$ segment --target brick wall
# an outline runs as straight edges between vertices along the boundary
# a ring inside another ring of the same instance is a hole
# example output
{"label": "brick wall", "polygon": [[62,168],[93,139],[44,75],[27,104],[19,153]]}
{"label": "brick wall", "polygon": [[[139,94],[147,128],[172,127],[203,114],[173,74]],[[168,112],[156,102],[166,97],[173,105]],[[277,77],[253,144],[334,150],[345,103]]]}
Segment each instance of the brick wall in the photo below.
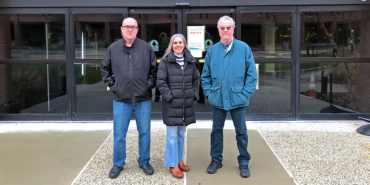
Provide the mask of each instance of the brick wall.
{"label": "brick wall", "polygon": [[[1,21],[0,28],[0,59],[9,59],[11,58],[11,54],[10,27],[9,16],[5,15],[0,15],[0,23]],[[0,112],[2,112],[1,108],[2,109],[4,108],[3,104],[11,99],[11,65],[7,64],[0,64]]]}

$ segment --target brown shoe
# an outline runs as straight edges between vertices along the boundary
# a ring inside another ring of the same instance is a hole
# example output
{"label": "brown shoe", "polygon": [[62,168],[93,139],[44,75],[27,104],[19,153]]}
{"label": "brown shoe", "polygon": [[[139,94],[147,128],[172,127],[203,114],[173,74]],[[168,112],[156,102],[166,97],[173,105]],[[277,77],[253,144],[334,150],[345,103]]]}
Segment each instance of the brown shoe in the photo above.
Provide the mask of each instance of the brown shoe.
{"label": "brown shoe", "polygon": [[169,167],[169,170],[175,178],[182,179],[183,178],[183,174],[179,168],[178,166],[174,167]]}
{"label": "brown shoe", "polygon": [[177,161],[179,162],[178,168],[179,167],[181,171],[186,172],[188,172],[190,169],[190,167],[184,164],[182,160]]}

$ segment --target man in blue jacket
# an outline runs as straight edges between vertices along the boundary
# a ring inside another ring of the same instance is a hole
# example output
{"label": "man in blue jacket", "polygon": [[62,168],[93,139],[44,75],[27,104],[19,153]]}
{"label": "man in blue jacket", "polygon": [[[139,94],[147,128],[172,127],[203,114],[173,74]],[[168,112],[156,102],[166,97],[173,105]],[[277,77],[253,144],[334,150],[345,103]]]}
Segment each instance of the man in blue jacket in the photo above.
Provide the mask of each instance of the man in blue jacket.
{"label": "man in blue jacket", "polygon": [[212,174],[216,173],[218,168],[222,168],[223,138],[223,129],[227,112],[229,110],[235,127],[237,146],[240,154],[237,158],[239,163],[240,175],[243,177],[250,177],[250,172],[248,166],[251,157],[247,150],[248,140],[247,130],[245,118],[246,109],[249,104],[249,100],[255,91],[258,77],[253,55],[249,46],[243,42],[233,38],[235,24],[234,20],[228,16],[223,16],[218,21],[218,29],[221,40],[209,49],[206,56],[201,78],[202,86],[205,94],[213,108],[213,123],[211,137],[211,152],[212,161],[207,169],[207,173]]}

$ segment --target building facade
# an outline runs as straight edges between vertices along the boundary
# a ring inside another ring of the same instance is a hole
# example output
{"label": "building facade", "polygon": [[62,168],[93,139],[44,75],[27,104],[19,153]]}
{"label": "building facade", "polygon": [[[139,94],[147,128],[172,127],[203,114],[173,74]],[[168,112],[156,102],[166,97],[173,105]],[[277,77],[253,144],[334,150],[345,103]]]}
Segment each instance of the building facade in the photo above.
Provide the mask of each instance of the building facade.
{"label": "building facade", "polygon": [[[355,119],[359,116],[370,118],[370,3],[365,0],[332,0],[292,1],[277,2],[272,0],[248,1],[234,0],[230,2],[209,0],[199,1],[192,0],[179,2],[164,0],[159,3],[146,0],[128,1],[110,0],[104,1],[92,0],[87,3],[78,1],[66,0],[62,2],[41,0],[34,2],[22,0],[2,0],[0,6],[0,120],[112,120],[112,92],[103,84],[100,74],[100,63],[108,46],[121,38],[120,27],[124,17],[134,17],[138,22],[138,38],[147,41],[152,47],[159,61],[168,45],[170,37],[176,33],[182,33],[187,37],[187,26],[205,26],[204,49],[202,56],[197,58],[197,66],[200,74],[207,49],[220,40],[217,28],[217,20],[224,15],[228,15],[236,20],[235,38],[246,42],[252,49],[259,73],[258,88],[251,100],[246,115],[247,120],[270,120]],[[203,96],[194,106],[198,118],[211,119],[212,108]],[[161,117],[161,98],[153,88],[152,117]]]}

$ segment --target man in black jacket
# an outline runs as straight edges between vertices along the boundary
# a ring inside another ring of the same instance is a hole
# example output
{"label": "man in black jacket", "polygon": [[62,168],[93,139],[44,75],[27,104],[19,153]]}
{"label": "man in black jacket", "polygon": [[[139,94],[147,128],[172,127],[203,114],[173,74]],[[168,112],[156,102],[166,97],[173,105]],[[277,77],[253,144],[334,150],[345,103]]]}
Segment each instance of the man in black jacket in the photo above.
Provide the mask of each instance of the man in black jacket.
{"label": "man in black jacket", "polygon": [[126,136],[132,113],[134,111],[139,135],[139,156],[138,161],[139,165],[147,175],[152,175],[154,171],[153,167],[149,164],[150,158],[150,129],[152,88],[155,87],[157,69],[156,64],[156,57],[150,45],[141,39],[136,38],[138,27],[137,21],[133,18],[128,17],[123,20],[121,30],[123,38],[110,45],[107,50],[101,64],[101,72],[104,83],[113,91],[114,100],[113,105],[114,128],[113,129],[114,137],[113,160],[114,165],[109,174],[109,178],[117,178],[125,165],[126,151]]}

